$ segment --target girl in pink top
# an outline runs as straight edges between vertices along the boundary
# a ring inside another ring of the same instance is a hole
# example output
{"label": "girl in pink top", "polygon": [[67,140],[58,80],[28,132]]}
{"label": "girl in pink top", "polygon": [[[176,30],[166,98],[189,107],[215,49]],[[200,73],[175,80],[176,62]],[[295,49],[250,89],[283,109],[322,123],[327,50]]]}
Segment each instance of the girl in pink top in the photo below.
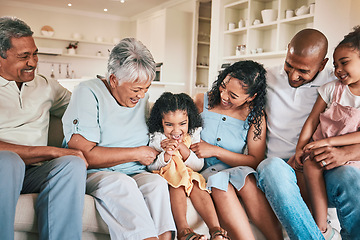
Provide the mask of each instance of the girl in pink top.
{"label": "girl in pink top", "polygon": [[[303,167],[303,171],[305,182],[305,186],[299,186],[309,193],[310,202],[312,213],[317,224],[326,239],[341,239],[338,232],[327,224],[327,195],[323,175],[323,171],[329,170],[338,167],[334,162],[327,162],[318,158],[313,158],[310,152],[325,146],[342,146],[360,143],[360,109],[360,26],[354,28],[354,31],[345,36],[344,38],[335,49],[333,56],[334,62],[335,74],[338,80],[326,84],[319,88],[319,96],[310,114],[303,127],[298,141],[294,158],[295,169],[299,169]],[[347,162],[342,164],[351,164],[359,168],[360,162]]]}

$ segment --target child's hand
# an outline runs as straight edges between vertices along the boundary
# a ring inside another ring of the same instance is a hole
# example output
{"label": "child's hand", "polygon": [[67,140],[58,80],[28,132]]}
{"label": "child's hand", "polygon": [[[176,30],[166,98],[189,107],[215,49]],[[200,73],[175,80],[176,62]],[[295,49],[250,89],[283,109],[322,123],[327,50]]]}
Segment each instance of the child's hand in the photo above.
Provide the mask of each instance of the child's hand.
{"label": "child's hand", "polygon": [[308,144],[304,146],[303,150],[305,151],[303,152],[308,152],[310,151],[321,147],[330,146],[329,142],[328,144],[328,139],[326,138],[321,140],[320,140],[308,143]]}
{"label": "child's hand", "polygon": [[171,155],[172,156],[177,149],[178,151],[179,145],[178,141],[171,139],[163,139],[165,140],[161,141],[161,146],[167,154]]}
{"label": "child's hand", "polygon": [[302,171],[303,167],[302,158],[304,154],[304,151],[302,150],[297,149],[295,155],[294,154],[293,159],[291,159],[288,161],[291,167],[292,166],[295,170]]}

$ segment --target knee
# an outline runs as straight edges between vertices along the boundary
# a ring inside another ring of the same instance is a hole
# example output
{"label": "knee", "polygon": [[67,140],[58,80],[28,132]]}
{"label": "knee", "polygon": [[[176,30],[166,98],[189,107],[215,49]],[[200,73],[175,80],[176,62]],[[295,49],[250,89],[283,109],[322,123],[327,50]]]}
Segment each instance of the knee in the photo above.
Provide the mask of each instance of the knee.
{"label": "knee", "polygon": [[360,170],[355,167],[345,165],[337,168],[326,171],[324,175],[325,180],[328,193],[328,195],[333,196],[339,196],[343,194],[349,197],[349,199],[358,199],[358,194],[360,191],[360,180],[359,182],[360,174]]}
{"label": "knee", "polygon": [[[23,175],[25,171],[25,164],[23,160],[21,159],[19,155],[13,152],[9,151],[0,151],[0,170],[3,170],[4,173],[1,174],[3,177],[7,172],[8,174],[13,173],[19,175]],[[17,174],[16,173],[20,173],[22,174]]]}
{"label": "knee", "polygon": [[292,169],[284,160],[280,158],[275,157],[273,158],[268,158],[264,160],[258,165],[257,170],[260,179],[277,179],[279,175],[292,170]]}
{"label": "knee", "polygon": [[296,176],[294,171],[283,159],[279,158],[269,158],[262,161],[259,165],[257,169],[258,175],[258,185],[264,192],[264,188],[275,188],[278,190],[282,189],[286,190],[289,184],[296,184]]}
{"label": "knee", "polygon": [[149,192],[159,192],[168,191],[168,184],[166,180],[164,178],[157,174],[152,174],[147,177],[146,189],[147,188]]}
{"label": "knee", "polygon": [[80,178],[85,180],[86,178],[86,165],[83,159],[80,158],[76,156],[70,155],[69,156],[65,156],[54,159],[55,163],[55,169],[53,170],[61,172],[63,174],[65,174],[72,179],[76,179],[79,180]]}
{"label": "knee", "polygon": [[317,176],[323,172],[322,168],[314,161],[310,159],[307,159],[303,164],[303,170],[304,176],[308,176],[309,177],[314,176],[316,174]]}

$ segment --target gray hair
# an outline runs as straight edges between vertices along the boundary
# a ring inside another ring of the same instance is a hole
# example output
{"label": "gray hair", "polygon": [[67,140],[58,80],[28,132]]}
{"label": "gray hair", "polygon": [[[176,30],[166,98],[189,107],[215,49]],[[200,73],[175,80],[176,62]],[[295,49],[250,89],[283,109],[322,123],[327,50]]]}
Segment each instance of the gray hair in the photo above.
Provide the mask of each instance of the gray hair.
{"label": "gray hair", "polygon": [[109,58],[108,65],[108,74],[107,78],[108,82],[111,74],[115,75],[119,81],[119,85],[123,82],[133,82],[138,81],[142,82],[151,81],[155,78],[155,63],[152,55],[148,49],[139,41],[134,38],[123,38],[112,50]]}
{"label": "gray hair", "polygon": [[4,59],[8,58],[6,52],[12,47],[11,42],[11,38],[15,38],[28,37],[33,35],[33,33],[30,27],[23,21],[15,17],[1,17],[0,20],[0,56]]}

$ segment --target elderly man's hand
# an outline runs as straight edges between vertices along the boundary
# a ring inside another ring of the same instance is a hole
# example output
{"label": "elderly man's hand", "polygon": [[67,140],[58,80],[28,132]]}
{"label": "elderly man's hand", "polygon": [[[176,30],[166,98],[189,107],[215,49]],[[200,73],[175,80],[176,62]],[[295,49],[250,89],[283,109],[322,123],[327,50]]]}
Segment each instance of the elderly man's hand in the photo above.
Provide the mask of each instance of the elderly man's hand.
{"label": "elderly man's hand", "polygon": [[314,149],[312,149],[311,153],[311,157],[314,161],[318,162],[320,166],[324,168],[325,170],[329,170],[343,165],[350,160],[348,155],[349,153],[347,149],[342,147],[323,146],[325,147],[321,147]]}
{"label": "elderly man's hand", "polygon": [[137,154],[138,162],[139,162],[144,165],[150,165],[156,158],[156,157],[159,153],[159,152],[152,148],[148,146],[140,146],[142,147],[138,147],[136,156]]}
{"label": "elderly man's hand", "polygon": [[76,156],[79,157],[85,162],[86,166],[87,167],[88,167],[88,163],[85,157],[84,156],[82,151],[76,149],[58,148],[54,148],[52,147],[54,154],[54,158],[70,155]]}

